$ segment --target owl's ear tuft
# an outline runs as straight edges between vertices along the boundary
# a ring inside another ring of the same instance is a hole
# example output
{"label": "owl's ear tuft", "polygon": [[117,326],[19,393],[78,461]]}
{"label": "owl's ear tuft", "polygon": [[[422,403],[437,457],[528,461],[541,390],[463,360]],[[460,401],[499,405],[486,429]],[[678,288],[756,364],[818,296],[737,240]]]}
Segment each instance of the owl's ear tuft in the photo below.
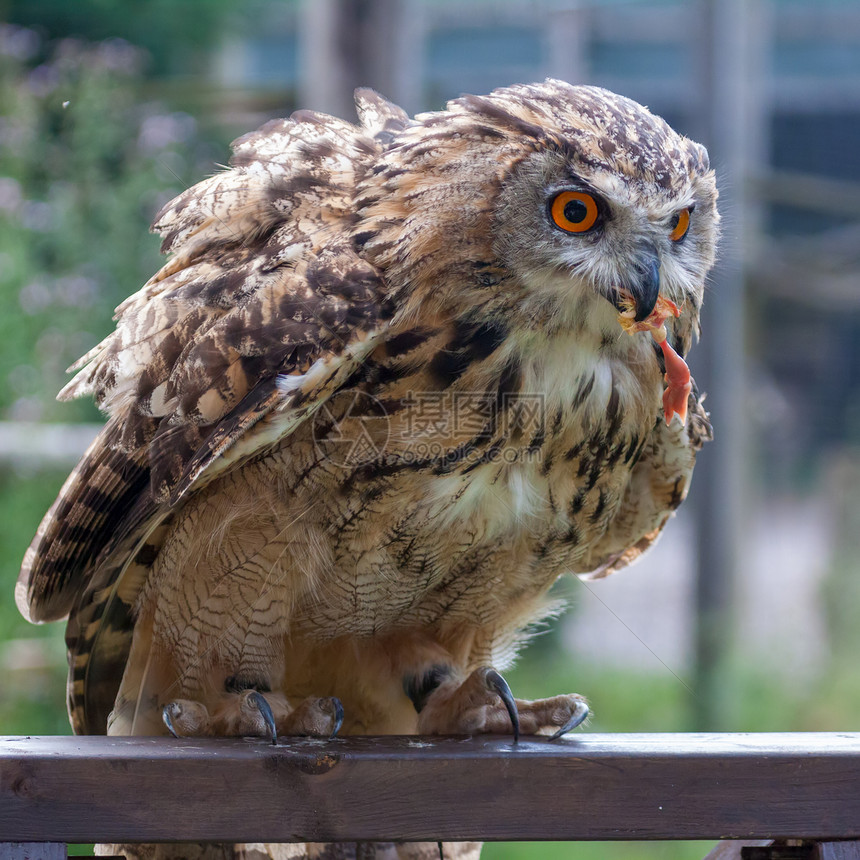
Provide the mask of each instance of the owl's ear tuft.
{"label": "owl's ear tuft", "polygon": [[703,145],[693,142],[693,148],[697,157],[697,162],[695,166],[699,173],[704,174],[710,170],[710,163],[708,151]]}

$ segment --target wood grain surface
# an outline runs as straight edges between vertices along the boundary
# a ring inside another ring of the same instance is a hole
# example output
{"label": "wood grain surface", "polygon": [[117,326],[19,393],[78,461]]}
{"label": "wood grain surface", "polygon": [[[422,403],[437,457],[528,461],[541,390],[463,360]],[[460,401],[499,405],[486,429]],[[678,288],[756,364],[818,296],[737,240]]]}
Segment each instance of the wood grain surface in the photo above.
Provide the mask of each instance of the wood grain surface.
{"label": "wood grain surface", "polygon": [[815,838],[860,839],[860,733],[809,734],[614,735],[584,734],[557,743],[531,738],[514,745],[505,738],[348,737],[331,741],[282,737],[277,747],[256,739],[192,739],[76,737],[0,737],[0,841],[217,841],[460,840],[606,840]]}

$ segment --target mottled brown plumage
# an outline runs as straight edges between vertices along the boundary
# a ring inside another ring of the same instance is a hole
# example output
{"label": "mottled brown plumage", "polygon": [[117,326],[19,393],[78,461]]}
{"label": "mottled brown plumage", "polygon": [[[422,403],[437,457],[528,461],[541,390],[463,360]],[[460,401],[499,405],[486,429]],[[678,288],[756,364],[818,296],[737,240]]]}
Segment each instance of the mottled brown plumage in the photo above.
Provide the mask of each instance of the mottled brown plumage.
{"label": "mottled brown plumage", "polygon": [[[164,705],[185,733],[245,731],[256,719],[245,690],[270,691],[280,730],[327,733],[334,718],[333,696],[344,704],[344,732],[510,731],[510,720],[485,682],[484,666],[508,667],[530,624],[553,611],[544,595],[563,572],[603,575],[630,563],[651,545],[686,494],[696,453],[711,431],[694,386],[686,425],[662,421],[663,359],[647,332],[625,335],[618,322],[618,293],[656,290],[683,309],[669,324],[669,340],[683,356],[690,346],[716,241],[715,185],[705,151],[633,102],[602,90],[551,81],[457,99],[445,111],[410,118],[369,90],[357,92],[360,126],[305,111],[271,123],[235,142],[232,168],[192,187],[158,214],[155,225],[171,258],[161,272],[117,310],[117,330],[79,362],[62,398],[92,394],[110,418],[60,493],[25,558],[16,598],[23,613],[36,622],[69,616],[70,711],[76,732],[161,733]],[[563,188],[585,192],[599,202],[600,223],[580,234],[553,225],[548,204]],[[584,708],[579,696],[519,704],[524,731],[552,730]],[[687,236],[669,239],[680,211],[692,212]]]}

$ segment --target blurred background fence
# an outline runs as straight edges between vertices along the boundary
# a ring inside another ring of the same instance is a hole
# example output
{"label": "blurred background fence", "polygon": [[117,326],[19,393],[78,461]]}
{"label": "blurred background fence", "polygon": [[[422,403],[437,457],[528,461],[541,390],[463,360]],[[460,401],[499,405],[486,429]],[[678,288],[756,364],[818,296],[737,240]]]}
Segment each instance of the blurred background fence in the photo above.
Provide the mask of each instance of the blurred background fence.
{"label": "blurred background fence", "polygon": [[[372,85],[411,111],[437,109],[456,95],[551,76],[608,87],[645,103],[680,130],[707,144],[720,180],[724,231],[722,261],[709,286],[702,343],[690,355],[693,372],[707,394],[718,440],[702,455],[690,499],[653,553],[634,568],[598,583],[563,582],[572,609],[550,632],[534,641],[513,680],[522,696],[578,689],[591,697],[598,730],[858,730],[860,709],[860,342],[860,4],[847,0],[680,0],[652,2],[389,0],[148,0],[6,0],[0,3],[0,497],[0,661],[8,682],[0,688],[0,732],[65,732],[62,631],[58,625],[35,630],[18,617],[11,597],[20,557],[66,474],[97,429],[98,415],[90,403],[55,404],[65,368],[109,331],[111,310],[159,266],[158,241],[146,232],[153,213],[168,199],[227,160],[229,139],[300,106],[350,116],[353,86]],[[701,857],[700,846],[580,846],[488,847],[487,857]]]}

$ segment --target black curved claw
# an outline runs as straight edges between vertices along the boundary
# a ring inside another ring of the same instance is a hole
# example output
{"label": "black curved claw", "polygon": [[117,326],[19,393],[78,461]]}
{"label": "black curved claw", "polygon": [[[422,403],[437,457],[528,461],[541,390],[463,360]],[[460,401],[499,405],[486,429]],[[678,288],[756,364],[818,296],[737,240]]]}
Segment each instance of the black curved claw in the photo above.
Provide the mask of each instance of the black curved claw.
{"label": "black curved claw", "polygon": [[331,701],[332,701],[334,708],[334,726],[329,737],[330,740],[336,738],[337,735],[342,725],[344,717],[344,710],[341,701],[336,697],[332,697]]}
{"label": "black curved claw", "polygon": [[441,840],[437,842],[437,843],[439,854],[439,856],[440,860],[445,860],[444,856],[443,845],[442,841]]}
{"label": "black curved claw", "polygon": [[249,692],[248,698],[254,703],[262,716],[269,733],[272,745],[277,745],[277,730],[273,713],[270,705],[263,695],[258,691],[254,690]]}
{"label": "black curved claw", "polygon": [[558,729],[554,734],[549,737],[550,741],[558,739],[581,724],[589,716],[589,709],[586,703],[583,701],[574,713],[563,726]]}
{"label": "black curved claw", "polygon": [[172,723],[171,710],[171,704],[163,705],[162,712],[162,719],[170,734],[175,738],[179,738],[180,736],[176,731]]}
{"label": "black curved claw", "polygon": [[518,743],[520,728],[517,706],[511,690],[505,679],[495,669],[490,669],[486,675],[486,682],[489,688],[495,691],[500,697],[508,713],[512,723],[513,728],[514,744]]}

